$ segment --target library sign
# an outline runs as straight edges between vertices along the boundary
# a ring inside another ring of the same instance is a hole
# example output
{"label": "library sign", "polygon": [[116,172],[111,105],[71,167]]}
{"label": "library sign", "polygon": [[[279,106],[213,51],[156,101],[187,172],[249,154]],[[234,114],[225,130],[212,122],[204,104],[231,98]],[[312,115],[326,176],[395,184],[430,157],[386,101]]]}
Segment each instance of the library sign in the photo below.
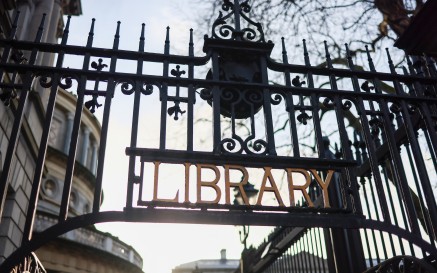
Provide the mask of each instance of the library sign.
{"label": "library sign", "polygon": [[[264,203],[273,200],[266,195],[274,196],[277,207],[294,207],[305,200],[307,207],[314,207],[314,198],[309,197],[309,187],[316,187],[316,191],[323,200],[318,207],[331,208],[328,191],[334,176],[335,170],[326,170],[322,172],[315,169],[293,168],[274,169],[269,166],[255,169],[256,175],[249,171],[247,167],[240,165],[227,165],[181,163],[168,165],[178,165],[184,169],[184,175],[183,182],[178,183],[179,187],[171,193],[166,192],[166,197],[162,193],[168,182],[174,182],[169,176],[171,171],[162,168],[164,164],[159,161],[152,161],[153,179],[149,171],[147,177],[142,177],[143,183],[153,183],[153,185],[142,185],[142,188],[152,189],[149,203],[166,203],[168,207],[172,204],[208,204],[212,206],[222,204],[229,206],[234,204],[234,192],[241,197],[242,201],[240,205],[262,207]],[[249,182],[259,187],[254,204],[250,204],[246,188]],[[192,190],[195,194],[189,195]],[[206,197],[205,190],[209,193]],[[162,179],[163,175],[168,179]],[[283,187],[285,181],[287,187]]]}

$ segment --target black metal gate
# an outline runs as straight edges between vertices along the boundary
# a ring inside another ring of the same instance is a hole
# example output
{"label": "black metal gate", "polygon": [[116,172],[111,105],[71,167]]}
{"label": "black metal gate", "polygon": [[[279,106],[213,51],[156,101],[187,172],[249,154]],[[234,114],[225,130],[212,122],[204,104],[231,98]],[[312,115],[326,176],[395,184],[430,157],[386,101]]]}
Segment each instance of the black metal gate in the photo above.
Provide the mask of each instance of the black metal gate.
{"label": "black metal gate", "polygon": [[[428,270],[436,257],[437,209],[434,191],[437,166],[437,70],[432,58],[416,58],[413,64],[408,57],[406,67],[396,68],[387,53],[390,73],[376,72],[369,50],[367,51],[369,71],[357,70],[346,46],[348,69],[334,68],[326,45],[326,63],[324,67],[312,66],[306,44],[303,40],[303,65],[289,64],[284,40],[282,43],[282,62],[277,62],[269,56],[275,44],[265,39],[261,25],[248,18],[250,6],[237,0],[223,2],[223,11],[213,24],[211,37],[205,36],[203,57],[194,56],[193,34],[191,30],[187,56],[170,54],[169,28],[163,54],[144,52],[144,24],[141,30],[138,52],[118,49],[120,29],[119,22],[111,49],[93,47],[93,20],[86,47],[67,45],[70,21],[66,23],[61,43],[57,45],[39,42],[43,31],[44,19],[34,42],[16,41],[17,17],[8,39],[1,39],[1,97],[4,102],[17,101],[13,113],[15,117],[0,183],[2,213],[13,159],[29,94],[37,84],[50,91],[28,209],[22,245],[0,267],[0,272],[8,272],[34,250],[67,231],[95,223],[112,221],[229,224],[234,225],[264,225],[289,227],[284,236],[294,232],[294,239],[276,247],[277,262],[284,261],[278,271],[293,271],[292,260],[306,259],[315,266],[319,261],[296,255],[304,251],[327,259],[329,272],[361,272],[366,270],[365,258],[392,261],[407,265],[409,261]],[[71,89],[78,95],[58,223],[41,233],[32,236],[32,230],[57,92],[59,88]],[[132,96],[132,127],[130,144],[125,150],[129,160],[126,206],[119,211],[100,211],[105,155],[111,105],[120,96]],[[102,127],[92,212],[76,217],[68,217],[69,205],[81,117],[84,105],[93,112],[102,105],[103,111]],[[171,165],[180,168],[185,182],[172,198],[158,198],[159,168]],[[253,170],[261,171],[262,183],[256,204],[249,202],[246,195],[241,204],[233,204],[230,199],[231,188],[245,196],[244,186]],[[34,65],[40,51],[58,54],[55,67]],[[183,140],[183,147],[170,144],[171,127],[183,122],[183,131],[178,137]],[[67,68],[63,62],[65,55],[77,55],[83,59],[82,69]],[[145,132],[159,139],[157,146],[139,146],[138,137]],[[136,73],[117,72],[117,64],[123,61],[136,63]],[[153,132],[139,126],[149,119],[159,119],[159,131]],[[151,62],[163,67],[160,75],[147,74],[143,71]],[[156,116],[144,117],[140,109],[152,105],[159,108]],[[279,171],[288,188],[285,198],[277,183]],[[190,195],[193,173],[197,174],[195,198]],[[210,120],[211,130],[198,129],[201,120]],[[194,140],[200,136],[208,140],[200,147]],[[329,88],[317,85],[323,78],[329,83]],[[257,268],[262,271],[275,261],[271,261]],[[271,82],[274,75],[281,78],[278,85]],[[266,202],[263,196],[270,195],[275,202]],[[396,256],[414,256],[401,262]],[[223,173],[225,186],[217,185]],[[235,173],[241,174],[241,181],[234,179]],[[205,197],[205,190],[209,190],[212,198]],[[152,191],[145,190],[152,180]]]}

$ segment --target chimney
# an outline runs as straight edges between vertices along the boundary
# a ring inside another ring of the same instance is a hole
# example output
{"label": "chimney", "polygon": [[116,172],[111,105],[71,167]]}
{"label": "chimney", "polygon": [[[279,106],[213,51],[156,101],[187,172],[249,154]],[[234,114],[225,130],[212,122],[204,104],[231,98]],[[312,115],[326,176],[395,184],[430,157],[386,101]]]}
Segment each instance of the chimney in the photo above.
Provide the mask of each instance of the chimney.
{"label": "chimney", "polygon": [[226,259],[226,249],[221,249],[220,253],[221,257],[221,261],[225,261]]}

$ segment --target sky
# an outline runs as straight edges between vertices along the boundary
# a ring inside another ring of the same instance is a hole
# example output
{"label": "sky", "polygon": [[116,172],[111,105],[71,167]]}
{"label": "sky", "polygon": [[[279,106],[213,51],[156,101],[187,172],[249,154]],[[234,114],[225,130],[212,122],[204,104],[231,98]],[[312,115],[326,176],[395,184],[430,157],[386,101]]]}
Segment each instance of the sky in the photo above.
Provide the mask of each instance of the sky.
{"label": "sky", "polygon": [[[100,1],[94,0],[82,1],[83,16],[72,17],[68,44],[85,45],[92,18],[95,18],[94,47],[111,48],[117,22],[121,20],[120,49],[131,50],[137,50],[142,22],[146,24],[145,35],[146,51],[162,53],[165,37],[165,30],[168,25],[171,29],[172,53],[186,54],[188,42],[189,29],[197,27],[193,15],[198,11],[198,7],[189,0],[184,1],[178,0],[155,1],[149,0],[129,0],[125,1],[111,0]],[[108,232],[134,247],[143,258],[143,270],[147,273],[168,273],[177,265],[201,259],[220,259],[220,249],[226,249],[228,258],[238,259],[243,248],[239,238],[238,227],[232,226],[223,226],[180,224],[106,223],[97,225],[98,229]],[[126,122],[125,115],[130,112],[131,104],[121,96],[116,95],[112,105],[110,127],[103,185],[104,195],[102,210],[122,210],[125,203],[125,187],[128,168],[128,161],[124,149],[129,145],[130,137],[130,122]],[[269,228],[252,227],[248,243],[256,244],[262,240]],[[148,120],[140,125],[140,130],[157,130],[158,120]],[[81,61],[67,55],[64,65],[71,67],[80,67]],[[96,111],[96,115],[101,121],[102,108]],[[201,43],[194,47],[198,53],[201,48]]]}

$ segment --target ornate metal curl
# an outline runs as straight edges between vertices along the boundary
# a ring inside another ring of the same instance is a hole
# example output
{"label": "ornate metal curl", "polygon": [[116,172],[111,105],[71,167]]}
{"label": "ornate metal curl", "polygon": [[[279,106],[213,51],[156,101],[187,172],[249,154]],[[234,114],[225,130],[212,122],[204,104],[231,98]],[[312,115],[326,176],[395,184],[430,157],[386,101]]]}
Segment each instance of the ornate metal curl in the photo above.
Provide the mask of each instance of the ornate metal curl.
{"label": "ornate metal curl", "polygon": [[61,77],[58,84],[59,84],[59,86],[65,90],[66,90],[72,87],[73,83],[73,77],[69,75],[63,75],[65,76],[61,76]]}
{"label": "ornate metal curl", "polygon": [[270,103],[273,105],[278,105],[282,102],[283,98],[283,96],[281,94],[275,93],[271,95]]}
{"label": "ornate metal curl", "polygon": [[[244,150],[245,154],[257,155],[267,155],[267,141],[260,139],[254,141],[254,136],[250,136],[243,140],[240,136],[233,134],[231,138],[226,138],[221,141],[222,152],[227,153],[238,154],[242,154]],[[239,149],[237,151],[236,149],[239,145]],[[253,151],[250,149],[252,147]]]}
{"label": "ornate metal curl", "polygon": [[327,97],[323,100],[322,105],[324,106],[328,109],[330,109],[330,110],[334,108],[335,104],[333,102],[332,98]]}
{"label": "ornate metal curl", "polygon": [[[249,18],[245,13],[249,13],[251,11],[251,7],[248,3],[248,0],[244,1],[243,3],[239,3],[239,0],[235,0],[233,4],[230,0],[225,0],[222,6],[222,10],[228,12],[225,16],[220,10],[219,15],[214,22],[212,26],[212,37],[218,39],[241,40],[257,42],[265,42],[264,33],[261,24],[254,21]],[[234,16],[234,26],[229,25],[226,20],[232,16]],[[244,20],[249,26],[240,29],[241,18],[245,19]]]}
{"label": "ornate metal curl", "polygon": [[341,106],[344,111],[349,111],[350,109],[353,105],[353,103],[349,100],[345,100],[341,102],[342,106]]}
{"label": "ornate metal curl", "polygon": [[121,83],[121,92],[125,95],[129,95],[133,94],[136,88],[136,82],[132,80],[126,80],[122,82]]}
{"label": "ornate metal curl", "polygon": [[[221,151],[224,152],[238,154],[242,154],[243,150],[243,141],[239,136],[235,135],[234,134],[233,138],[226,138],[221,141]],[[239,149],[235,151],[234,151],[237,146],[237,141],[239,145]]]}
{"label": "ornate metal curl", "polygon": [[44,75],[45,76],[41,76],[39,80],[40,85],[44,88],[50,88],[53,84],[53,79],[52,81],[51,77]]}

